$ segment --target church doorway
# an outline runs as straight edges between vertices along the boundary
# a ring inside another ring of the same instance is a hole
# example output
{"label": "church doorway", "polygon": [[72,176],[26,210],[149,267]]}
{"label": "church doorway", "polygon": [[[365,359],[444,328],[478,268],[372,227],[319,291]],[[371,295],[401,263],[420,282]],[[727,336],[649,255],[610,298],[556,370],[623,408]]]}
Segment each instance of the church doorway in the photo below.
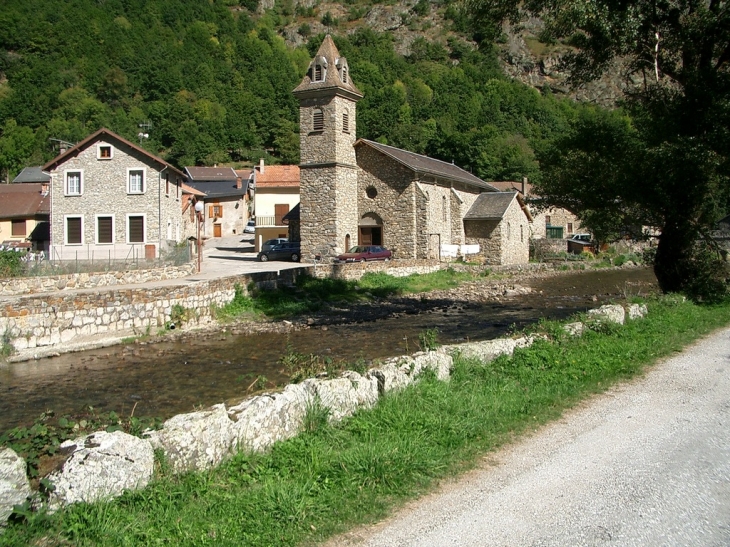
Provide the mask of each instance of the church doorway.
{"label": "church doorway", "polygon": [[383,223],[381,218],[374,213],[366,213],[361,219],[359,224],[358,245],[383,245]]}

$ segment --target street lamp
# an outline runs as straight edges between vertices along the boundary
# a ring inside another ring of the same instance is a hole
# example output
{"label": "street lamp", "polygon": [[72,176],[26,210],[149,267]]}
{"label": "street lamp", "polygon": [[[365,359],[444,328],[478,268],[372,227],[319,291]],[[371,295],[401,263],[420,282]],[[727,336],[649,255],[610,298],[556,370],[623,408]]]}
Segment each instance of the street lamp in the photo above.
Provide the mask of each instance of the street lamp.
{"label": "street lamp", "polygon": [[201,226],[203,217],[204,205],[203,201],[196,201],[194,208],[196,213],[197,223],[197,249],[198,259],[197,272],[200,273],[201,269]]}

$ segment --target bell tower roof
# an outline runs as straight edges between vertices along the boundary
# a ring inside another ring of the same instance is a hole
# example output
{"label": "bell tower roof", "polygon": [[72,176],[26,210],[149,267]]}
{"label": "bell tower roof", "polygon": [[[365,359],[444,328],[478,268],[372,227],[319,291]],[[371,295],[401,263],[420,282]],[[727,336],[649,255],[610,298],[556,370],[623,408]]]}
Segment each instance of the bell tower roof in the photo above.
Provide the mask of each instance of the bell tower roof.
{"label": "bell tower roof", "polygon": [[341,57],[329,33],[324,39],[309,67],[301,83],[293,91],[294,95],[301,99],[330,93],[347,97],[356,101],[363,97],[362,92],[355,86],[350,77],[348,64],[346,58]]}

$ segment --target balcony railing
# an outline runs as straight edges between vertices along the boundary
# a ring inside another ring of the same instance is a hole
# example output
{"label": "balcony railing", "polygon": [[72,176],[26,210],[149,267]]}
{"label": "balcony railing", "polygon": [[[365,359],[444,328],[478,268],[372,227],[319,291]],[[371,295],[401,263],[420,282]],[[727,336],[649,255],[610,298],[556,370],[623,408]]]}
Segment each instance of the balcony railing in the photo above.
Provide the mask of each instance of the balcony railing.
{"label": "balcony railing", "polygon": [[282,222],[281,218],[274,215],[268,216],[262,216],[256,215],[256,227],[263,227],[284,226],[283,222]]}

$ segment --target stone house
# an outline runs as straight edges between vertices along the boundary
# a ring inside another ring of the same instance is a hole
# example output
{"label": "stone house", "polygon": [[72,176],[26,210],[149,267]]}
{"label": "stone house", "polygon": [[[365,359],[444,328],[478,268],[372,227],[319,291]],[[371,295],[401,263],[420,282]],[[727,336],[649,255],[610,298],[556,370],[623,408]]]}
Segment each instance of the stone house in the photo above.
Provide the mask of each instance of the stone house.
{"label": "stone house", "polygon": [[161,251],[183,240],[183,225],[181,212],[182,184],[186,179],[186,175],[165,161],[103,127],[46,164],[42,169],[51,175],[51,233],[50,258],[64,260],[76,259],[87,260],[158,258]]}
{"label": "stone house", "polygon": [[[300,103],[300,202],[299,221],[303,259],[308,260],[317,255],[334,256],[357,244],[383,245],[392,250],[395,258],[422,259],[439,259],[443,247],[484,243],[484,250],[498,254],[483,258],[491,263],[523,263],[528,261],[527,233],[530,218],[527,209],[508,204],[497,224],[517,221],[511,217],[515,209],[522,217],[523,242],[515,237],[502,239],[509,229],[493,226],[495,220],[475,217],[466,222],[467,215],[483,193],[498,193],[497,188],[453,164],[364,139],[356,140],[356,104],[363,95],[350,79],[348,61],[340,55],[331,37],[327,35],[301,83],[293,92]],[[499,246],[492,245],[489,238],[500,238]]]}
{"label": "stone house", "polygon": [[539,197],[532,191],[532,185],[525,178],[522,182],[510,181],[499,181],[490,183],[501,191],[519,191],[527,203],[533,219],[530,236],[533,239],[567,239],[581,231],[581,224],[576,215],[566,209],[554,207],[544,209],[530,206],[530,201]]}
{"label": "stone house", "polygon": [[232,167],[185,167],[185,172],[188,178],[187,185],[205,194],[204,200],[205,204],[203,215],[202,237],[220,237],[244,234],[243,230],[249,218],[248,213],[248,178],[243,179]]}
{"label": "stone house", "polygon": [[24,248],[29,250],[49,252],[49,226],[50,208],[49,183],[0,184],[0,241],[4,247]]}
{"label": "stone house", "polygon": [[272,238],[289,237],[289,228],[284,218],[287,214],[297,206],[300,200],[300,167],[295,165],[265,165],[263,158],[252,172],[252,178],[255,189],[254,200],[254,210],[256,219],[255,232],[255,251],[259,251],[264,241]]}

